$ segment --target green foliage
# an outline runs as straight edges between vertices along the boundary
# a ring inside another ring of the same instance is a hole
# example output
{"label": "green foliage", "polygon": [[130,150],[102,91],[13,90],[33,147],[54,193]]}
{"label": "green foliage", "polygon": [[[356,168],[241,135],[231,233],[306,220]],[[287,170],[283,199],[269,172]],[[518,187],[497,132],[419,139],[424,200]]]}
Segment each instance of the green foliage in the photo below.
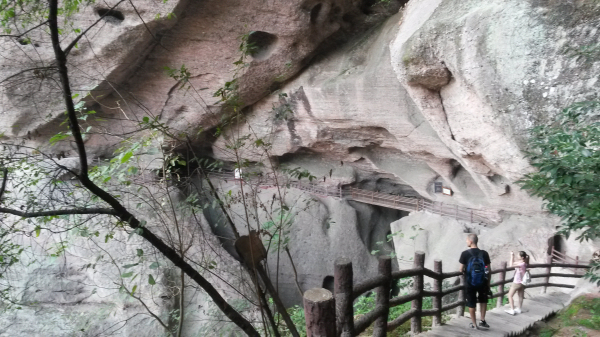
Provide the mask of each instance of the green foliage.
{"label": "green foliage", "polygon": [[[375,308],[376,298],[375,293],[369,292],[371,293],[364,294],[358,297],[353,304],[355,317],[356,316],[367,314]],[[411,302],[409,302],[390,308],[388,319],[388,321],[392,321],[400,315],[411,309]],[[406,278],[397,280],[397,287],[402,295],[408,294],[407,289],[412,286],[412,278]],[[425,297],[423,300],[423,309],[432,309],[432,301],[431,297]]]}
{"label": "green foliage", "polygon": [[293,223],[293,214],[285,205],[280,211],[279,209],[275,210],[275,214],[270,221],[263,223],[261,227],[264,232],[270,238],[267,244],[267,248],[272,251],[276,251],[280,249],[286,249],[290,241],[289,235],[290,229]]}
{"label": "green foliage", "polygon": [[590,268],[587,272],[585,276],[590,282],[594,283],[598,286],[600,286],[600,261],[596,260],[595,260],[590,263],[591,268]]}
{"label": "green foliage", "polygon": [[588,336],[587,331],[592,332],[589,330],[600,331],[600,298],[588,297],[586,294],[575,299],[569,306],[558,312],[556,316],[549,321],[547,326],[540,330],[538,335],[543,337],[560,336],[567,336],[581,337]]}
{"label": "green foliage", "polygon": [[600,189],[600,123],[594,120],[600,111],[600,102],[581,102],[572,105],[563,110],[556,124],[539,126],[532,129],[529,144],[532,150],[526,154],[537,171],[526,175],[519,183],[534,196],[540,197],[545,201],[545,206],[550,212],[559,216],[565,221],[559,233],[568,237],[573,231],[582,231],[579,240],[593,239],[600,236],[600,200],[598,196]]}
{"label": "green foliage", "polygon": [[308,170],[300,168],[300,167],[290,169],[288,168],[282,168],[281,171],[292,178],[299,180],[306,178],[311,182],[316,179],[316,176],[312,175]]}
{"label": "green foliage", "polygon": [[[295,305],[287,309],[287,311],[297,330],[300,336],[303,337],[307,336],[306,329],[306,323],[304,310],[301,306]],[[280,314],[276,312],[274,316],[275,321],[280,323],[278,325],[281,336],[287,337],[292,335],[286,325],[281,323],[284,321]],[[273,306],[273,302],[272,297],[268,299],[270,306]]]}

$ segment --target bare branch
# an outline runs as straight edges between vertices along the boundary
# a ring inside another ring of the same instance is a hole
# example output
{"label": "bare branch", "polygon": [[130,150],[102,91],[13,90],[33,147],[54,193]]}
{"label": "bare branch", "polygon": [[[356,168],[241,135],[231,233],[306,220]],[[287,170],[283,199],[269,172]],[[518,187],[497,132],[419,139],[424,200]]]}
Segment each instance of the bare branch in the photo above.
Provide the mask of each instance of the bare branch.
{"label": "bare branch", "polygon": [[46,20],[41,23],[33,27],[22,33],[17,35],[13,35],[9,34],[0,35],[0,37],[7,37],[18,38],[23,36],[31,31],[36,29],[48,23],[48,20]]}
{"label": "bare branch", "polygon": [[1,187],[0,188],[0,204],[2,204],[2,197],[4,193],[8,176],[8,168],[3,168],[2,170],[3,174],[3,178]]}
{"label": "bare branch", "polygon": [[80,174],[78,178],[82,185],[112,207],[119,219],[126,223],[167,258],[200,286],[211,298],[223,313],[249,336],[261,337],[258,332],[249,321],[230,305],[221,295],[216,288],[171,247],[147,228],[124,206],[114,197],[89,179],[87,155],[72,97],[68,73],[66,53],[60,47],[58,20],[58,0],[49,0],[49,23],[51,38],[61,83],[66,110],[73,137],[78,151],[80,163]]}
{"label": "bare branch", "polygon": [[7,81],[24,73],[32,71],[46,70],[50,69],[54,69],[57,67],[53,66],[47,66],[45,67],[38,67],[26,69],[18,72],[3,79],[0,83],[1,84]]}
{"label": "bare branch", "polygon": [[149,28],[146,23],[141,16],[137,9],[133,3],[133,1],[129,0],[129,2],[133,8],[139,18],[142,22],[149,33],[155,40],[156,38],[156,37]]}
{"label": "bare branch", "polygon": [[6,213],[15,215],[20,216],[26,218],[31,218],[49,216],[71,215],[80,214],[91,214],[95,215],[99,214],[118,215],[113,209],[99,208],[75,209],[56,210],[35,212],[24,212],[12,209],[0,207],[0,213]]}
{"label": "bare branch", "polygon": [[70,52],[70,51],[87,32],[97,24],[101,21],[114,9],[123,2],[126,0],[121,0],[116,4],[112,7],[110,9],[91,25],[87,28],[81,33],[65,48],[63,52],[65,56],[66,57]]}

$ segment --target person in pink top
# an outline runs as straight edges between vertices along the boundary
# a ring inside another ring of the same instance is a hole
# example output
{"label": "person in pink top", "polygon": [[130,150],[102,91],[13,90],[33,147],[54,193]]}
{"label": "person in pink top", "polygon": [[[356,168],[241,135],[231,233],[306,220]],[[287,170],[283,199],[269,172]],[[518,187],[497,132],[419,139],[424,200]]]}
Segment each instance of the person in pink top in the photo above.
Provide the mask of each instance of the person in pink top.
{"label": "person in pink top", "polygon": [[[529,263],[529,257],[524,251],[520,251],[517,258],[519,260],[515,261],[514,252],[511,252],[509,267],[515,267],[515,272],[513,282],[509,291],[508,296],[509,301],[511,309],[509,310],[505,310],[505,312],[511,315],[520,314],[523,302],[524,296],[524,291],[525,287],[522,283],[527,267]],[[515,309],[513,297],[516,292],[518,297],[519,302],[519,306]]]}

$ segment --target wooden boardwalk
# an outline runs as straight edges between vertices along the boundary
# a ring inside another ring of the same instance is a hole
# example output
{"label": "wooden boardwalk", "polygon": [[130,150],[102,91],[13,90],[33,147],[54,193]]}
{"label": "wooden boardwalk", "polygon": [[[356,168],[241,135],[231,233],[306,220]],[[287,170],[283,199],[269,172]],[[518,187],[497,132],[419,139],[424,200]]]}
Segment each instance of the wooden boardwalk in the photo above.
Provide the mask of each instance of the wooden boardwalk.
{"label": "wooden boardwalk", "polygon": [[565,304],[569,299],[569,295],[561,292],[556,292],[535,296],[524,300],[524,313],[512,316],[504,312],[509,306],[493,309],[486,314],[486,320],[490,327],[489,329],[474,330],[469,327],[470,319],[467,313],[465,317],[454,318],[444,325],[435,327],[431,331],[417,335],[419,336],[434,337],[451,337],[455,336],[459,337],[477,337],[481,336],[490,337],[501,337],[518,336],[523,333],[536,322],[544,319],[563,308]]}
{"label": "wooden boardwalk", "polygon": [[[394,195],[386,193],[377,192],[350,187],[332,186],[319,181],[309,182],[290,181],[287,177],[280,176],[277,181],[283,186],[286,186],[301,190],[313,195],[324,197],[333,197],[343,199],[410,212],[417,211],[428,211],[432,213],[461,220],[468,221],[472,223],[479,223],[496,224],[500,219],[499,214],[493,211],[470,208],[454,204],[433,201],[419,197]],[[234,173],[225,171],[208,171],[207,174],[211,177],[223,180],[243,181],[246,183],[252,183],[258,186],[269,187],[276,185],[275,180],[272,176],[268,177],[256,176],[246,176],[243,180],[239,179],[235,179]]]}

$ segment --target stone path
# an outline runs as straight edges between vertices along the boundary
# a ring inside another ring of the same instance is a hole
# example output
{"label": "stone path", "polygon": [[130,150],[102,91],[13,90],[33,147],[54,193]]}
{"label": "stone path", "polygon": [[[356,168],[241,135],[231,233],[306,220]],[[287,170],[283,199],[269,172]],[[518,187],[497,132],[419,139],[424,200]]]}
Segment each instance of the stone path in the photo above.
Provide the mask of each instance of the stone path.
{"label": "stone path", "polygon": [[524,301],[524,313],[512,316],[504,312],[508,305],[501,308],[496,308],[490,311],[486,315],[486,321],[490,325],[490,329],[473,330],[469,328],[470,319],[468,313],[464,317],[454,318],[444,325],[436,327],[430,331],[418,335],[429,337],[450,337],[454,336],[467,337],[477,337],[481,336],[490,337],[502,337],[517,336],[523,333],[536,322],[544,319],[563,308],[569,298],[568,294],[556,292],[547,294],[535,296]]}

